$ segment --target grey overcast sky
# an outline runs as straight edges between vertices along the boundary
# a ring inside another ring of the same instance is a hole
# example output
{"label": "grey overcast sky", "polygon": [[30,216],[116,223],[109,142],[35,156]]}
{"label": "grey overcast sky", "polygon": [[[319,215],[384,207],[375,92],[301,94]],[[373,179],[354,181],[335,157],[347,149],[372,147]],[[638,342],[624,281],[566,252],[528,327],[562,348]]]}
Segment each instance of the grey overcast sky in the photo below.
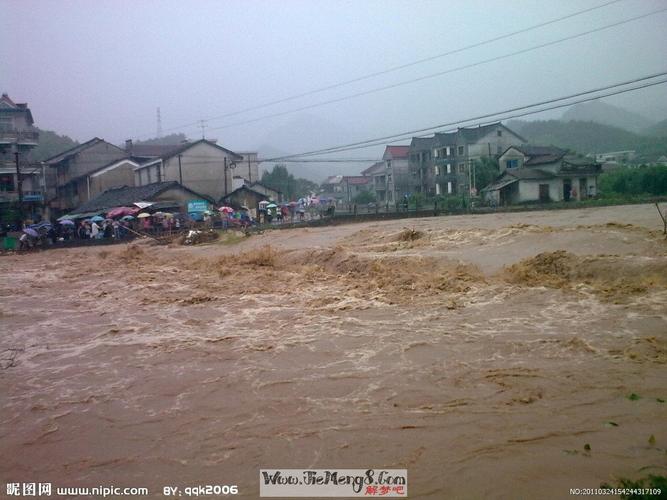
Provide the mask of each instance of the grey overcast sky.
{"label": "grey overcast sky", "polygon": [[[84,141],[97,135],[117,144],[128,138],[148,138],[156,135],[156,108],[160,106],[165,134],[175,127],[306,91],[454,49],[603,3],[607,0],[396,0],[164,1],[130,0],[62,1],[0,0],[0,88],[16,101],[28,103],[38,126]],[[440,77],[297,113],[226,128],[221,127],[478,61],[666,7],[666,0],[624,0],[607,7],[512,38],[320,94],[236,116],[207,122],[206,134],[227,147],[240,150],[265,146],[288,152],[379,136],[468,117],[667,69],[667,12],[571,41]],[[667,85],[608,99],[612,103],[667,119]],[[202,135],[197,125],[178,129],[194,139]]]}

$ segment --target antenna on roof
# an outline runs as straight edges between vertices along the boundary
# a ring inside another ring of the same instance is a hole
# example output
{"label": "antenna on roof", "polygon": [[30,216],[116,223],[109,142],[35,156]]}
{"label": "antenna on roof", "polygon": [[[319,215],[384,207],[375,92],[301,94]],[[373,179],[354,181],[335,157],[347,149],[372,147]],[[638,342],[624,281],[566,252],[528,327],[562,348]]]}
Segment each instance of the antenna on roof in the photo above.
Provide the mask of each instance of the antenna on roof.
{"label": "antenna on roof", "polygon": [[160,107],[157,107],[157,138],[161,138],[162,136],[162,127],[161,116]]}
{"label": "antenna on roof", "polygon": [[202,139],[205,139],[205,129],[207,126],[205,122],[205,120],[200,120],[200,124],[199,126],[202,130]]}

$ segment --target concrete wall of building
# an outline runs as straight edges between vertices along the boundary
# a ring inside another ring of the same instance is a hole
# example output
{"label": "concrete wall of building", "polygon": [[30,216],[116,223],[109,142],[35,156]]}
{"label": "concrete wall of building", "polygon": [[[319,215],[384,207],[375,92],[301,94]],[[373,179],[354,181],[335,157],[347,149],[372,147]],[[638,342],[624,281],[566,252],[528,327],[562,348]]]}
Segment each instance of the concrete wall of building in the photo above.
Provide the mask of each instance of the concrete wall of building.
{"label": "concrete wall of building", "polygon": [[519,151],[515,149],[511,148],[499,157],[498,162],[499,166],[499,170],[501,174],[507,169],[507,165],[508,161],[517,160],[517,168],[523,168],[524,164],[525,158],[524,154]]}
{"label": "concrete wall of building", "polygon": [[134,186],[135,179],[134,170],[135,165],[129,162],[124,162],[113,169],[97,174],[90,175],[90,198],[93,198],[109,189],[125,186]]}
{"label": "concrete wall of building", "polygon": [[251,183],[260,181],[258,161],[257,163],[258,156],[258,152],[242,152],[238,154],[244,158],[241,160],[235,160],[234,173],[235,176],[239,176],[245,179]]}
{"label": "concrete wall of building", "polygon": [[[205,143],[198,143],[181,153],[182,184],[191,190],[217,200],[233,190],[233,181],[234,169],[230,168],[235,158],[226,152],[212,145]],[[179,165],[178,156],[164,160],[163,181],[175,181],[180,182]],[[228,167],[225,177],[225,159]]]}
{"label": "concrete wall of building", "polygon": [[124,150],[106,142],[99,142],[79,153],[68,162],[68,167],[64,169],[59,168],[59,174],[62,169],[62,173],[59,177],[59,182],[61,185],[73,178],[87,174],[102,167],[111,163],[112,161],[126,157],[126,153]]}
{"label": "concrete wall of building", "polygon": [[480,138],[473,144],[468,144],[466,154],[469,159],[478,159],[482,157],[492,157],[500,155],[504,151],[511,145],[518,145],[522,144],[522,140],[518,136],[499,125]]}
{"label": "concrete wall of building", "polygon": [[563,201],[563,180],[559,178],[556,179],[534,180],[523,180],[519,181],[518,192],[518,197],[510,202],[517,203],[532,201],[539,201],[539,186],[542,184],[549,184],[549,195],[550,201]]}

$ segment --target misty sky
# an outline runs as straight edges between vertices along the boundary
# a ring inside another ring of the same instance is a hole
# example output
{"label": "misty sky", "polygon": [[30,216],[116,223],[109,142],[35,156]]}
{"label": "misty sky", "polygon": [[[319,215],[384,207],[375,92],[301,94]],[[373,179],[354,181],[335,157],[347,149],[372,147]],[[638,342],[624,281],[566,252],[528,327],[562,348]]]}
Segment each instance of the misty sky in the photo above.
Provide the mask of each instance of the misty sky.
{"label": "misty sky", "polygon": [[[0,0],[0,89],[19,102],[28,102],[38,126],[84,141],[96,136],[121,144],[126,138],[148,138],[156,135],[156,108],[160,106],[164,133],[180,125],[224,114],[460,47],[606,2],[598,1],[507,0],[413,1],[145,1],[139,0],[95,1],[54,1]],[[230,149],[243,150],[269,145],[279,151],[292,152],[369,138],[468,117],[665,70],[667,66],[667,12],[583,38],[445,76],[298,113],[227,128],[220,127],[463,65],[607,24],[667,6],[665,0],[625,0],[599,10],[513,38],[313,96],[232,117],[207,122],[206,134]],[[667,85],[607,100],[611,103],[653,114],[654,120],[667,118]],[[194,139],[202,135],[197,125],[178,129]]]}

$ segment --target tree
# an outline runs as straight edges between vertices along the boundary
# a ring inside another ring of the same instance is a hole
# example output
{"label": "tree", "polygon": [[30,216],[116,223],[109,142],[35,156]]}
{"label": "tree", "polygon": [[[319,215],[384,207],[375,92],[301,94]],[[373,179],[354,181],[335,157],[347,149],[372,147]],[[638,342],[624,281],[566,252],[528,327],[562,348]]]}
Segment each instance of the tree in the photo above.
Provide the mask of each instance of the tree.
{"label": "tree", "polygon": [[475,185],[478,191],[485,187],[495,180],[499,174],[499,167],[498,162],[496,159],[488,157],[483,157],[475,161],[474,171],[475,177]]}
{"label": "tree", "polygon": [[285,198],[292,200],[307,196],[312,193],[317,192],[318,188],[317,184],[306,179],[300,178],[296,178],[290,173],[285,165],[276,164],[271,171],[264,171],[261,178],[261,183],[272,189],[280,191]]}
{"label": "tree", "polygon": [[370,191],[364,190],[356,195],[353,199],[353,202],[360,205],[371,203],[376,201],[375,194]]}
{"label": "tree", "polygon": [[146,145],[177,145],[182,143],[188,140],[185,134],[181,133],[174,133],[161,137],[157,138],[153,138],[142,141],[135,141],[135,144]]}

